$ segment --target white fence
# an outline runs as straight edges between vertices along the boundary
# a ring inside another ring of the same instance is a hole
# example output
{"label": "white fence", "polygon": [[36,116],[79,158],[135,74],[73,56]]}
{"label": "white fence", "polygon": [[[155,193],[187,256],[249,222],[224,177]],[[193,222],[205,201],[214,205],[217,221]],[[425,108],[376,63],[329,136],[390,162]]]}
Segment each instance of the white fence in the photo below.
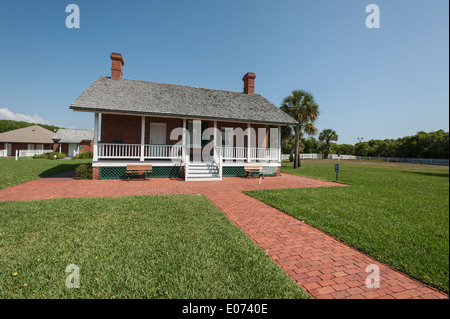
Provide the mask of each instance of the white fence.
{"label": "white fence", "polygon": [[18,156],[21,157],[32,157],[35,155],[41,155],[43,154],[52,152],[54,150],[19,150],[19,152]]}
{"label": "white fence", "polygon": [[[300,153],[300,160],[307,159],[322,159],[322,154],[308,153]],[[282,154],[281,157],[282,160],[288,160],[290,156],[289,154]]]}
{"label": "white fence", "polygon": [[0,157],[7,157],[7,151],[5,148],[4,150],[0,150]]}
{"label": "white fence", "polygon": [[344,155],[330,154],[328,158],[330,159],[347,160],[356,160],[357,158],[357,156],[351,155]]}
{"label": "white fence", "polygon": [[[337,154],[330,154],[328,158],[335,160],[359,160],[380,161],[391,162],[406,163],[419,164],[438,165],[449,166],[449,159],[435,159],[413,158],[407,158],[385,157],[366,157],[350,155],[342,155],[338,156]],[[304,154],[300,154],[300,159],[322,159],[322,154],[310,154],[306,153]],[[282,160],[289,160],[289,154],[282,154]]]}
{"label": "white fence", "polygon": [[419,164],[438,165],[449,166],[449,160],[447,159],[437,159],[415,158],[406,158],[384,157],[368,157],[356,156],[356,159],[361,160],[369,160],[391,162],[408,163],[415,164]]}

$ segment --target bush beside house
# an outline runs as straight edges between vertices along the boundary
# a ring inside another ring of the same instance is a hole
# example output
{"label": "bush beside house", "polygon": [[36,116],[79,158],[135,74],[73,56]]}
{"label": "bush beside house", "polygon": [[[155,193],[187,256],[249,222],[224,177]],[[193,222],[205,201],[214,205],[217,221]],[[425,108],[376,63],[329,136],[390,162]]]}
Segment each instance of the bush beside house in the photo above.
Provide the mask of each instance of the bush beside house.
{"label": "bush beside house", "polygon": [[81,153],[74,157],[72,158],[75,159],[92,159],[93,157],[93,152],[83,152],[85,153]]}
{"label": "bush beside house", "polygon": [[57,159],[62,159],[67,157],[67,155],[63,153],[53,152],[49,152],[51,153],[47,153],[38,155],[37,154],[33,156],[33,159],[48,159],[52,160]]}
{"label": "bush beside house", "polygon": [[82,164],[77,167],[75,173],[75,179],[80,180],[86,179],[87,180],[91,180],[92,178],[92,165],[90,164]]}

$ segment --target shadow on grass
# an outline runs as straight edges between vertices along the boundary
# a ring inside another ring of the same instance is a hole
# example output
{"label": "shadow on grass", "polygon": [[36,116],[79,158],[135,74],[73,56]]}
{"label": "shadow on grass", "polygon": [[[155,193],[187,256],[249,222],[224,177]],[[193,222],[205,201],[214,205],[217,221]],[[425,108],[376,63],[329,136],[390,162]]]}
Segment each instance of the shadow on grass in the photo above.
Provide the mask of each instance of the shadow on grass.
{"label": "shadow on grass", "polygon": [[68,164],[64,163],[66,164],[61,164],[46,170],[40,173],[38,176],[42,178],[47,177],[53,176],[55,177],[70,177],[70,175],[69,174],[65,174],[61,176],[54,176],[63,173],[73,171],[80,165],[82,164],[78,163]]}
{"label": "shadow on grass", "polygon": [[406,171],[402,171],[405,173],[419,174],[420,175],[429,176],[440,177],[449,178],[449,173],[442,173],[424,172]]}

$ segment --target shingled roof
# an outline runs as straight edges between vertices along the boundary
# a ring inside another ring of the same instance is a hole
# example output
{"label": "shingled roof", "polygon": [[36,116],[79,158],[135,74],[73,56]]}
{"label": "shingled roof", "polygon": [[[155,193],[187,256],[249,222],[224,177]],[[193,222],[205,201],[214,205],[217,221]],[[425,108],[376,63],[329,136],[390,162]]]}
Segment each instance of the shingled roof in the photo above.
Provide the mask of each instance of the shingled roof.
{"label": "shingled roof", "polygon": [[15,143],[28,143],[49,144],[53,144],[52,137],[55,133],[38,125],[33,125],[27,127],[14,130],[6,132],[0,133],[0,142]]}
{"label": "shingled roof", "polygon": [[77,111],[108,112],[146,114],[173,117],[186,117],[250,122],[291,125],[298,124],[295,120],[259,94],[251,95],[246,93],[211,89],[169,84],[156,83],[127,79],[112,79],[108,77],[100,77],[71,104],[70,108]]}
{"label": "shingled roof", "polygon": [[59,143],[80,143],[84,141],[90,141],[92,140],[94,135],[94,131],[93,130],[71,129],[59,129],[55,135],[53,136],[53,140]]}

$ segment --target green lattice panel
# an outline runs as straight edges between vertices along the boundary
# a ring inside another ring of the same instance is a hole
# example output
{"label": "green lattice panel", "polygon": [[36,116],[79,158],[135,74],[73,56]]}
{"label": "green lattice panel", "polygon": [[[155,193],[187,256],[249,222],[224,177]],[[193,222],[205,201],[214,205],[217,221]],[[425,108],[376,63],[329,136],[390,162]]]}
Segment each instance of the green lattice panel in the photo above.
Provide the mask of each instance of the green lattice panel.
{"label": "green lattice panel", "polygon": [[[242,167],[232,166],[226,166],[228,167],[223,167],[223,173],[222,173],[224,177],[245,177],[246,173],[243,166]],[[263,170],[264,176],[276,176],[276,167],[263,167]],[[257,173],[252,173],[252,176],[259,176],[259,174]]]}
{"label": "green lattice panel", "polygon": [[[137,174],[125,174],[126,167],[100,167],[100,180],[107,179],[124,179],[129,177],[134,178],[140,177]],[[153,178],[172,178],[180,176],[180,167],[160,166],[156,167],[154,166],[151,173],[145,173],[146,177]]]}

